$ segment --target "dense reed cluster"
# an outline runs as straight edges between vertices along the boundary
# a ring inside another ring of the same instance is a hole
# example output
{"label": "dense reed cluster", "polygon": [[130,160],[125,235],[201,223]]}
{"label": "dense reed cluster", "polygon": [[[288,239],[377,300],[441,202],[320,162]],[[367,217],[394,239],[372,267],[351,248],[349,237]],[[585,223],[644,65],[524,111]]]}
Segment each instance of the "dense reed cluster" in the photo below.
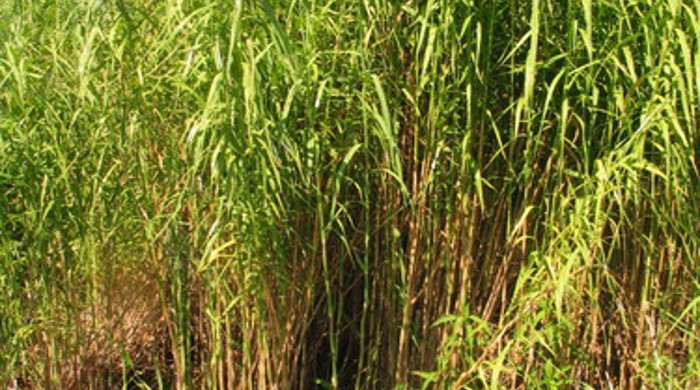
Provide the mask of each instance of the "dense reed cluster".
{"label": "dense reed cluster", "polygon": [[688,389],[700,387],[700,0],[39,0],[5,0],[0,5],[0,387],[52,390],[91,389],[356,389]]}

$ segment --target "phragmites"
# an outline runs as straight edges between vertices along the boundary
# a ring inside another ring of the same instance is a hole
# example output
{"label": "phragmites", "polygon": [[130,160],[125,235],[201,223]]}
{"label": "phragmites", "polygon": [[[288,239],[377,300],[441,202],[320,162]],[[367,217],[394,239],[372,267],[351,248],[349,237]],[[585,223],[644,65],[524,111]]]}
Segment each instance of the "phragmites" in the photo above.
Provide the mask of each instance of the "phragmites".
{"label": "phragmites", "polygon": [[65,0],[37,1],[3,0],[0,9],[0,383],[32,390],[215,390],[596,389],[647,390],[700,389],[700,0]]}

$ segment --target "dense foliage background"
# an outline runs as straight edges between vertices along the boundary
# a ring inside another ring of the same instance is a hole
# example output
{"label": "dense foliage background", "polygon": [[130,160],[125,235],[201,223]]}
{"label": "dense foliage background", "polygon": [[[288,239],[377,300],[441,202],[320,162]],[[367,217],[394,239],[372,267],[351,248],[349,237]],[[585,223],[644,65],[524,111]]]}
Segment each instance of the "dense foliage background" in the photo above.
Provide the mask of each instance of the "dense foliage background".
{"label": "dense foliage background", "polygon": [[0,385],[37,389],[414,389],[689,389],[700,387],[700,184],[698,167],[700,92],[700,0],[316,0],[5,0],[0,11]]}

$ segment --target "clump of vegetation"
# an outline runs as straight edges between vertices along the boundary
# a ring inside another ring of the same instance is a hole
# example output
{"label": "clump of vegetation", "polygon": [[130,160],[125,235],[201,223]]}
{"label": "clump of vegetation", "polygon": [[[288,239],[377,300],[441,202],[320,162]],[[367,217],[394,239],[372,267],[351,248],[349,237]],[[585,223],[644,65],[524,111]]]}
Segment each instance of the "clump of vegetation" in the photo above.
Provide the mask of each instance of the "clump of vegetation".
{"label": "clump of vegetation", "polygon": [[624,1],[405,0],[325,1],[74,0],[36,1],[11,0],[0,4],[0,384],[33,389],[420,389],[687,389],[700,387],[700,203],[698,111],[700,106],[700,2],[692,0]]}

